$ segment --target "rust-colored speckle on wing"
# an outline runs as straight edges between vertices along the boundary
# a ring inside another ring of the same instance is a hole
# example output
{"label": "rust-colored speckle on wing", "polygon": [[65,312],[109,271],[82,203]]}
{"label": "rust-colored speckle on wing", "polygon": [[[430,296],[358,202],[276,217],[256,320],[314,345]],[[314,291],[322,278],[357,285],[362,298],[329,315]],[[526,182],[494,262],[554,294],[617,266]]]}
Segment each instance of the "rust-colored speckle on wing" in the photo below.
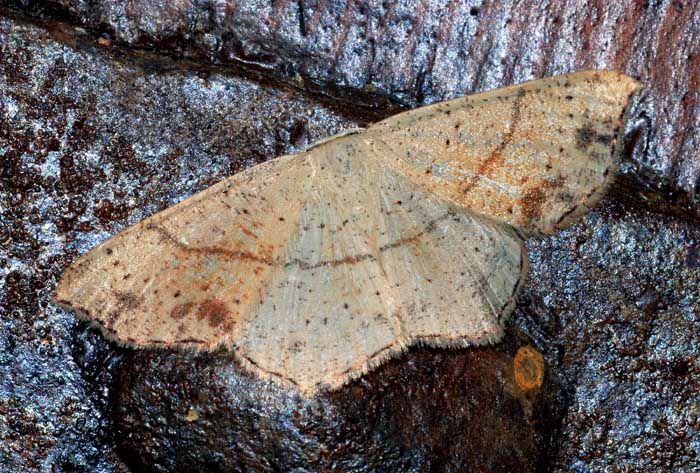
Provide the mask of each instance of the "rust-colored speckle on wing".
{"label": "rust-colored speckle on wing", "polygon": [[506,161],[505,150],[511,143],[514,137],[515,131],[519,124],[521,115],[521,105],[523,97],[527,94],[522,89],[517,92],[516,97],[512,104],[512,108],[509,127],[500,140],[500,142],[496,148],[492,150],[488,157],[481,161],[474,175],[468,181],[462,191],[465,194],[469,193],[475,186],[482,177],[491,177],[491,170],[500,167]]}
{"label": "rust-colored speckle on wing", "polygon": [[200,303],[197,309],[197,319],[206,321],[211,327],[218,327],[225,323],[224,329],[229,330],[233,328],[234,322],[231,317],[231,313],[227,307],[222,301],[216,300],[205,300]]}
{"label": "rust-colored speckle on wing", "polygon": [[543,180],[537,180],[537,186],[530,186],[526,187],[517,203],[521,210],[521,218],[519,222],[523,227],[530,227],[532,222],[541,220],[546,209],[547,204],[553,199],[555,192],[563,188],[564,184],[563,179]]}
{"label": "rust-colored speckle on wing", "polygon": [[194,302],[186,302],[176,306],[171,310],[170,315],[172,319],[177,320],[182,319],[190,314],[193,310],[194,306]]}

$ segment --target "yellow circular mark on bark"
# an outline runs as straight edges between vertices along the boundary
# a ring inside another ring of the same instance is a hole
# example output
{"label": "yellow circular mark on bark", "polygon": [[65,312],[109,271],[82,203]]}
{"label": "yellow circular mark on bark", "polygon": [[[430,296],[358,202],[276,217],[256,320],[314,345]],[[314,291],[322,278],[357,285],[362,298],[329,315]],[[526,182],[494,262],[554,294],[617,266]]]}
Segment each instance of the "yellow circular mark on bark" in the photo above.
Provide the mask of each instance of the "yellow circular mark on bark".
{"label": "yellow circular mark on bark", "polygon": [[198,420],[199,419],[199,415],[197,411],[195,410],[196,409],[190,408],[185,418],[186,421],[190,422],[194,422]]}
{"label": "yellow circular mark on bark", "polygon": [[544,376],[544,360],[542,354],[532,347],[528,345],[520,348],[516,354],[513,363],[515,381],[520,389],[524,391],[529,391],[535,389],[540,388],[543,382]]}

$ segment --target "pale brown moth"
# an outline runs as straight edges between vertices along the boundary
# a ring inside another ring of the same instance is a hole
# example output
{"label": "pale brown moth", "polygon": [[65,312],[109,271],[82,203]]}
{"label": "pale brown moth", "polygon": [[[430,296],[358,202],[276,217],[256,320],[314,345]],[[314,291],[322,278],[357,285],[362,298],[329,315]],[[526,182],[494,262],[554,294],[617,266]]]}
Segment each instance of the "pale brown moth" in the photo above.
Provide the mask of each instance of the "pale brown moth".
{"label": "pale brown moth", "polygon": [[402,113],[366,128],[326,139],[300,153],[282,157],[248,169],[116,235],[76,261],[65,273],[55,293],[55,301],[96,322],[110,339],[136,347],[186,347],[207,351],[222,345],[233,351],[246,369],[313,395],[323,388],[336,388],[417,343],[441,347],[462,347],[497,342],[502,334],[502,320],[510,314],[528,270],[522,235],[549,234],[575,220],[599,200],[615,171],[613,156],[628,100],[638,83],[621,73],[606,71],[588,71],[544,79],[443,102]]}

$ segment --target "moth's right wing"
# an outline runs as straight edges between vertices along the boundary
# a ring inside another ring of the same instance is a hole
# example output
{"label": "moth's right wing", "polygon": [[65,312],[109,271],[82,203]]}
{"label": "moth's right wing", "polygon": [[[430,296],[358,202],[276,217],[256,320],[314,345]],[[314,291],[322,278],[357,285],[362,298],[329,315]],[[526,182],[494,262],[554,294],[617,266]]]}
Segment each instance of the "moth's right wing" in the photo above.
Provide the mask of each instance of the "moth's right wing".
{"label": "moth's right wing", "polygon": [[630,96],[639,84],[626,75],[610,71],[586,71],[537,80],[439,103],[393,116],[370,127],[367,131],[394,151],[386,163],[403,173],[425,189],[458,206],[495,218],[531,233],[549,234],[573,221],[596,203],[615,173],[613,154],[623,126],[623,116]]}

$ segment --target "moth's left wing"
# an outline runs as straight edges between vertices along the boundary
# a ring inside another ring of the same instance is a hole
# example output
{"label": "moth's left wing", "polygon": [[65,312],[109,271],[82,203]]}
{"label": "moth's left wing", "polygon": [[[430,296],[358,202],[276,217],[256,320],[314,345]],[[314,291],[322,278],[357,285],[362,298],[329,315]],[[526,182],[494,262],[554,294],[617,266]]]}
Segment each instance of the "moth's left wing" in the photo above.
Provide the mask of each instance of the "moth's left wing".
{"label": "moth's left wing", "polygon": [[521,240],[511,227],[463,209],[456,209],[383,163],[387,151],[361,134],[326,143],[309,154],[312,171],[300,209],[298,229],[285,245],[284,264],[276,266],[263,290],[259,307],[248,313],[241,327],[235,351],[254,369],[292,382],[304,392],[313,393],[324,386],[337,387],[386,360],[401,354],[412,342],[452,348],[496,342],[502,335],[502,319],[510,313],[527,271],[527,258]]}
{"label": "moth's left wing", "polygon": [[297,230],[297,219],[304,197],[310,169],[300,154],[268,161],[229,178],[123,231],[76,260],[61,277],[54,298],[58,303],[75,310],[80,316],[97,324],[107,336],[119,342],[136,346],[188,346],[209,350],[224,343],[232,344],[237,339],[244,317],[257,309],[260,293],[275,266],[284,263],[279,256],[292,233]]}

